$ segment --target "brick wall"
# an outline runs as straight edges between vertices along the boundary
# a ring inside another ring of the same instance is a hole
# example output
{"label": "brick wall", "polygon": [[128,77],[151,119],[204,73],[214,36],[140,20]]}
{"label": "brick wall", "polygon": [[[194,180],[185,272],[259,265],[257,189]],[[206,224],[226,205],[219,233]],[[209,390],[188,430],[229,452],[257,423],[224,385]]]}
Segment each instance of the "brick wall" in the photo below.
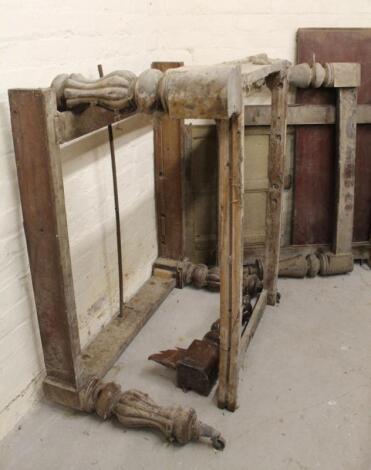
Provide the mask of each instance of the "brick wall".
{"label": "brick wall", "polygon": [[[7,100],[7,89],[18,87],[47,87],[55,75],[65,72],[80,72],[90,77],[97,77],[97,63],[102,63],[106,72],[126,68],[138,73],[148,67],[153,60],[182,60],[186,63],[212,63],[266,51],[270,56],[295,59],[295,34],[298,27],[332,26],[369,27],[371,23],[371,2],[364,0],[295,1],[291,0],[109,0],[105,2],[83,0],[79,2],[0,0],[0,325],[0,438],[6,434],[23,414],[39,399],[43,368],[19,199]],[[73,271],[82,341],[86,343],[113,314],[117,300],[117,281],[113,200],[109,157],[106,132],[102,131],[63,149],[63,163],[68,221],[71,237]],[[149,120],[141,118],[115,128],[117,158],[123,232],[124,286],[126,298],[130,297],[149,275],[152,261],[156,256],[156,242],[153,191],[152,134]]]}

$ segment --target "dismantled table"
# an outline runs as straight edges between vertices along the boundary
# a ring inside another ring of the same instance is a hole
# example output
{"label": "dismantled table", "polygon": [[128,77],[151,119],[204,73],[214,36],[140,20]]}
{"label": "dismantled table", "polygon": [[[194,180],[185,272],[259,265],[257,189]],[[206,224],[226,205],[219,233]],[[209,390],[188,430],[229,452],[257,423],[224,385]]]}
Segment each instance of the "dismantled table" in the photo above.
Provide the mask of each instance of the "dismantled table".
{"label": "dismantled table", "polygon": [[[215,119],[218,132],[219,166],[219,229],[218,258],[220,270],[220,340],[218,404],[231,410],[236,409],[239,370],[243,356],[266,305],[276,304],[281,221],[287,102],[287,61],[269,60],[263,55],[218,65],[171,68],[163,72],[153,67],[137,77],[129,71],[115,72],[96,81],[84,79],[81,75],[62,75],[57,77],[49,89],[14,89],[9,91],[12,125],[23,214],[34,292],[46,370],[44,385],[45,394],[55,402],[89,412],[94,410],[104,418],[110,415],[106,402],[103,412],[101,398],[103,389],[111,399],[117,389],[104,389],[101,380],[156,309],[176,285],[183,286],[182,236],[185,222],[179,214],[180,208],[173,204],[165,224],[168,236],[172,232],[173,249],[164,254],[161,226],[158,226],[159,254],[152,276],[124,307],[122,316],[116,316],[85,348],[81,347],[78,329],[60,155],[60,146],[139,112],[154,113],[157,143],[162,126],[177,126],[185,118]],[[267,227],[264,268],[264,287],[258,299],[249,323],[243,334],[241,330],[243,239],[243,163],[244,99],[252,90],[264,84],[268,86],[272,94],[269,169],[269,195],[267,205]],[[170,153],[161,168],[161,185],[157,174],[156,195],[157,212],[163,201],[173,199],[167,183]],[[168,220],[178,220],[173,232]]]}

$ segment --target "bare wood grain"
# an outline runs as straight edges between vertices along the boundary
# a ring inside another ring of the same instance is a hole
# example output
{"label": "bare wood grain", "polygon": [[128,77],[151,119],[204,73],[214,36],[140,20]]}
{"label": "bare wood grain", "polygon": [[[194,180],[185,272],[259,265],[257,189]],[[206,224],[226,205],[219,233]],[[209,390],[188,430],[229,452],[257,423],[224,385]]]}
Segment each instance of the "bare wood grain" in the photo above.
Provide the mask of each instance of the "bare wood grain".
{"label": "bare wood grain", "polygon": [[49,89],[44,90],[10,90],[9,95],[13,135],[24,223],[37,313],[47,375],[72,387],[80,387],[79,365],[80,343],[73,286],[70,251],[67,226],[60,152],[55,133],[54,118],[56,111],[55,94]]}
{"label": "bare wood grain", "polygon": [[268,292],[267,301],[270,306],[276,304],[277,286],[278,268],[280,253],[281,230],[282,218],[282,200],[284,177],[284,170],[286,135],[287,111],[287,98],[288,88],[286,79],[282,79],[276,75],[269,84],[272,95],[272,117],[268,163],[268,171],[269,185],[267,201],[266,224],[266,241],[265,256],[264,287]]}
{"label": "bare wood grain", "polygon": [[237,404],[237,395],[239,375],[239,361],[242,315],[242,288],[243,266],[243,206],[244,184],[244,170],[243,166],[244,156],[244,124],[243,113],[238,116],[234,116],[231,120],[231,138],[230,153],[231,177],[230,181],[231,205],[231,277],[230,294],[231,298],[230,329],[230,342],[228,376],[227,401],[227,408],[231,411],[235,411]]}
{"label": "bare wood grain", "polygon": [[230,221],[230,203],[231,199],[230,186],[230,145],[229,120],[220,120],[216,122],[218,134],[219,168],[219,215],[218,220],[219,226],[218,249],[218,253],[220,272],[220,348],[219,371],[218,402],[219,407],[224,408],[226,403],[228,378],[228,367],[230,336],[230,314],[231,310],[230,299],[230,291],[231,275],[229,257],[231,244]]}
{"label": "bare wood grain", "polygon": [[116,360],[140,331],[145,324],[175,286],[176,282],[175,278],[165,278],[154,275],[146,282],[130,301],[125,304],[122,317],[115,317],[95,338],[82,352],[82,372],[85,378],[92,376],[103,377],[112,366]]}
{"label": "bare wood grain", "polygon": [[338,109],[337,130],[337,151],[338,159],[337,163],[336,188],[336,214],[333,247],[335,254],[342,253],[349,253],[352,249],[354,210],[355,176],[356,144],[356,120],[357,98],[357,88],[340,88],[337,92]]}
{"label": "bare wood grain", "polygon": [[[155,119],[154,126],[154,153],[155,175],[156,206],[158,245],[159,256],[180,260],[184,255],[184,213],[183,176],[183,144],[184,120],[172,119],[165,114]],[[183,62],[155,62],[151,66],[163,72],[170,69],[183,66]]]}
{"label": "bare wood grain", "polygon": [[[335,106],[331,105],[289,105],[287,115],[287,125],[319,125],[334,124],[336,121],[336,111]],[[267,105],[245,105],[245,126],[267,126],[271,125],[271,106]]]}
{"label": "bare wood grain", "polygon": [[240,349],[239,367],[241,367],[246,356],[246,352],[249,345],[255,333],[265,310],[267,303],[267,291],[263,290],[260,294],[258,299],[254,307],[253,312],[251,316],[248,324],[245,330],[242,335]]}
{"label": "bare wood grain", "polygon": [[108,126],[108,125],[117,123],[123,120],[135,115],[136,111],[129,111],[124,113],[114,112],[98,106],[91,106],[81,112],[66,111],[62,112],[57,111],[55,114],[55,122],[57,135],[57,139],[59,144],[65,143],[93,132]]}

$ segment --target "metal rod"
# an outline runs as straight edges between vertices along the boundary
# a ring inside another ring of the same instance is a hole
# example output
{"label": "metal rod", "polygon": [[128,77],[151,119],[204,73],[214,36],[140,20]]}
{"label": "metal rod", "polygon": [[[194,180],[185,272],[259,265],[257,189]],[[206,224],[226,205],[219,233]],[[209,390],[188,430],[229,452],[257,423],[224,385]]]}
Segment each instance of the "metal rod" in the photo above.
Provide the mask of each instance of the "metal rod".
{"label": "metal rod", "polygon": [[[117,177],[113,133],[112,125],[108,124],[108,131],[111,159],[112,173],[113,183],[116,227],[117,248],[118,262],[119,286],[119,316],[123,317],[123,278],[122,255],[121,239],[120,218]],[[103,68],[101,64],[99,64],[98,68],[99,75],[102,79],[103,75]]]}

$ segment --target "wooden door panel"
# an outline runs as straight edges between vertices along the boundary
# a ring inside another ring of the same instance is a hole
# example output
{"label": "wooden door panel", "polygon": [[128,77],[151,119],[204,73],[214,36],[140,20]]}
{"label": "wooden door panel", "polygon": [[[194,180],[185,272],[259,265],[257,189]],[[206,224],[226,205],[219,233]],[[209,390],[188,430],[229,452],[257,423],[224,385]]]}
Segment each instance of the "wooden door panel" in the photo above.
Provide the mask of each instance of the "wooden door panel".
{"label": "wooden door panel", "polygon": [[196,263],[205,263],[212,266],[216,261],[217,235],[217,218],[218,204],[217,195],[218,173],[217,139],[215,126],[207,125],[200,126],[189,126],[185,135],[188,142],[185,158],[185,167],[186,183],[185,187],[186,205],[186,256]]}
{"label": "wooden door panel", "polygon": [[[295,204],[292,242],[295,244],[330,243],[333,235],[335,181],[334,177],[336,152],[335,133],[334,126],[299,126],[296,133],[295,186]],[[371,28],[306,28],[298,30],[297,41],[297,62],[312,62],[314,53],[316,62],[360,62],[362,69],[362,80],[358,95],[358,104],[371,104]],[[355,186],[354,241],[364,241],[369,239],[371,223],[371,154],[370,150],[371,136],[371,125],[357,125],[356,181]],[[335,104],[337,91],[328,89],[297,90],[297,104]]]}
{"label": "wooden door panel", "polygon": [[266,200],[266,190],[264,191],[250,191],[245,193],[244,202],[244,210],[245,214],[244,221],[244,242],[250,244],[260,244],[264,243],[265,235]]}
{"label": "wooden door panel", "polygon": [[[188,149],[186,153],[186,222],[186,255],[194,262],[210,264],[216,263],[217,229],[217,187],[218,165],[216,130],[214,125],[187,126],[186,138]],[[250,127],[245,129],[245,146],[244,173],[245,183],[244,206],[244,245],[264,245],[265,235],[266,199],[268,182],[269,127]],[[291,237],[292,201],[292,187],[284,190],[284,200],[282,236],[284,243],[288,244]],[[294,135],[291,129],[287,136],[286,163],[286,174],[292,175],[294,155]]]}

